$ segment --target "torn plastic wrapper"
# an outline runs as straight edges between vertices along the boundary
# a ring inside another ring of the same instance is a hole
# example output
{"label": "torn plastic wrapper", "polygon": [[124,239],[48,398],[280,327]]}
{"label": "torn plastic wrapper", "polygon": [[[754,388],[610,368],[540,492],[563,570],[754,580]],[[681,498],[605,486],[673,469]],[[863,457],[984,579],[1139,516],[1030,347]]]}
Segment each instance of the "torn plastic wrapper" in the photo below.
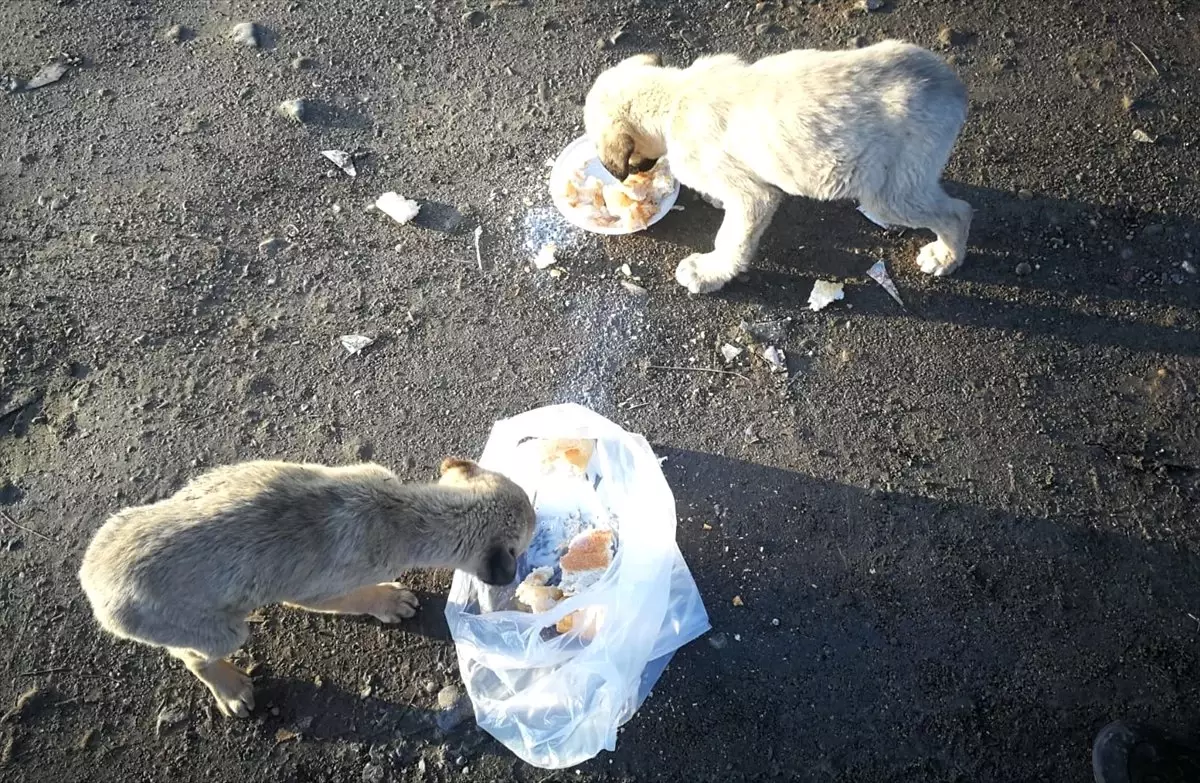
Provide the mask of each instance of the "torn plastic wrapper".
{"label": "torn plastic wrapper", "polygon": [[905,305],[899,294],[898,290],[888,274],[885,261],[880,259],[867,270],[866,274],[874,280],[904,309]]}

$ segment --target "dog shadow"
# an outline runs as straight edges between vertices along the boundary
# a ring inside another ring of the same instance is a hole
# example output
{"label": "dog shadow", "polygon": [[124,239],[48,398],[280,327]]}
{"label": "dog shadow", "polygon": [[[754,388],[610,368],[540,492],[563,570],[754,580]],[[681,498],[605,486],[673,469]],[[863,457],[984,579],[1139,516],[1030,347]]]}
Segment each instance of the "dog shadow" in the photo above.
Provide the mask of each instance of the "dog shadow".
{"label": "dog shadow", "polygon": [[[1084,345],[1109,345],[1140,352],[1158,351],[1165,343],[1182,355],[1200,355],[1200,326],[1194,311],[1200,298],[1195,245],[1200,229],[1195,216],[1144,211],[1031,194],[1023,194],[949,182],[946,191],[971,203],[975,210],[967,260],[951,277],[932,278],[917,271],[914,259],[920,247],[934,238],[928,230],[882,229],[869,222],[851,203],[788,198],[776,215],[747,274],[711,296],[726,303],[760,306],[781,314],[806,310],[808,292],[816,279],[853,280],[863,284],[846,293],[856,315],[895,317],[897,304],[864,274],[876,261],[884,258],[911,317],[987,329],[1013,329]],[[613,261],[633,253],[656,265],[664,257],[662,276],[673,277],[674,265],[689,253],[709,251],[723,213],[685,190],[678,202],[684,207],[647,231],[613,245]],[[1131,313],[1128,303],[1150,305],[1150,312]]]}

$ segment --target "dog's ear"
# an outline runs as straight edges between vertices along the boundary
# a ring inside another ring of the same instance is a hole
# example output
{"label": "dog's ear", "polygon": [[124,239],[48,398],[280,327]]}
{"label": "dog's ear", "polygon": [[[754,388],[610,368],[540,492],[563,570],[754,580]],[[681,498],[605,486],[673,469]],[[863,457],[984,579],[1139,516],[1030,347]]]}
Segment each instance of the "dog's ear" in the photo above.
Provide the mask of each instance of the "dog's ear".
{"label": "dog's ear", "polygon": [[630,159],[634,151],[634,141],[630,133],[616,132],[602,139],[597,150],[599,159],[605,169],[617,179],[623,181],[630,173]]}
{"label": "dog's ear", "polygon": [[444,477],[449,473],[462,478],[469,479],[481,474],[482,470],[478,464],[470,460],[452,457],[448,457],[442,462],[440,468],[440,475]]}
{"label": "dog's ear", "polygon": [[618,65],[633,65],[661,67],[663,63],[660,55],[651,53],[644,53],[629,57],[621,61]]}

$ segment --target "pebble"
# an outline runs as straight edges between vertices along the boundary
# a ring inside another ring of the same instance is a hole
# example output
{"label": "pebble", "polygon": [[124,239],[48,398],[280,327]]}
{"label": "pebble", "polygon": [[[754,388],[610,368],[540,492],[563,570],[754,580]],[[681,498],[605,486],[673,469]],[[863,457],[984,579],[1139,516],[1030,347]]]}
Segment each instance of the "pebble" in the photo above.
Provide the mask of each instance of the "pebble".
{"label": "pebble", "polygon": [[382,783],[385,776],[385,772],[382,766],[374,763],[368,763],[363,768],[361,775],[361,779],[363,783]]}
{"label": "pebble", "polygon": [[1032,271],[1031,265],[1027,262],[1021,262],[1017,264],[1015,271],[1018,276],[1028,276]]}
{"label": "pebble", "polygon": [[769,22],[763,22],[765,23],[760,23],[755,26],[755,34],[761,36],[774,34],[780,31],[779,30],[778,26]]}
{"label": "pebble", "polygon": [[300,98],[283,101],[277,108],[278,112],[286,118],[295,123],[300,124],[304,123],[306,120],[308,109],[306,101]]}
{"label": "pebble", "polygon": [[308,57],[300,56],[295,58],[291,61],[290,66],[293,70],[310,70],[316,66],[316,62]]}
{"label": "pebble", "polygon": [[[423,685],[424,691],[428,694],[433,694],[439,690],[437,684],[432,681],[426,681]],[[406,467],[411,468],[415,467],[415,458],[410,465],[406,459]]]}
{"label": "pebble", "polygon": [[962,31],[949,27],[943,27],[938,34],[938,42],[942,46],[947,48],[964,45],[969,39],[969,35]]}
{"label": "pebble", "polygon": [[229,36],[232,42],[238,45],[250,48],[256,48],[260,46],[260,31],[258,27],[255,23],[247,22],[236,24],[230,31]]}
{"label": "pebble", "polygon": [[1034,193],[1028,189],[1022,188],[1017,191],[1017,198],[1023,201],[1028,201],[1034,199]]}
{"label": "pebble", "polygon": [[473,10],[462,14],[461,19],[470,26],[477,27],[483,24],[487,19],[487,15],[485,12],[478,10]]}
{"label": "pebble", "polygon": [[1155,143],[1155,139],[1145,131],[1141,129],[1135,129],[1132,134],[1133,140],[1139,143],[1150,144]]}
{"label": "pebble", "polygon": [[164,38],[169,42],[176,43],[181,43],[187,40],[191,37],[191,31],[182,25],[176,24],[167,29],[164,34]]}
{"label": "pebble", "polygon": [[1181,263],[1181,268],[1186,272],[1191,275],[1197,275],[1197,267],[1190,261],[1186,260]]}
{"label": "pebble", "polygon": [[438,706],[443,709],[448,709],[456,705],[461,696],[461,692],[459,688],[453,685],[447,685],[440,690],[437,695]]}

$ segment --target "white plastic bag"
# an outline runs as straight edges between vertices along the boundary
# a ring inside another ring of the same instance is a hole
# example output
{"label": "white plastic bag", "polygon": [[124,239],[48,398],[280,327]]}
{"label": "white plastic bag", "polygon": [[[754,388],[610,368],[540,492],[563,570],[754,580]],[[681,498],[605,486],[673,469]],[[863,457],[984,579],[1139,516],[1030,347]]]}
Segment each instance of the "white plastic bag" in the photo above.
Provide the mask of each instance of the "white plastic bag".
{"label": "white plastic bag", "polygon": [[[462,679],[473,704],[477,723],[525,761],[541,768],[568,768],[614,748],[617,731],[639,708],[676,650],[711,628],[702,600],[675,540],[675,501],[649,443],[584,407],[568,404],[536,409],[495,424],[479,462],[484,467],[505,473],[529,492],[539,513],[539,527],[566,502],[561,482],[540,476],[532,450],[518,447],[531,438],[581,438],[597,440],[582,492],[572,492],[582,521],[616,530],[616,556],[601,581],[539,615],[517,610],[512,600],[514,588],[490,588],[465,572],[455,572],[445,614],[457,649]],[[559,636],[553,628],[560,619],[584,607],[604,617],[590,640],[577,630]],[[518,582],[528,574],[537,555],[533,546],[519,562]]]}

